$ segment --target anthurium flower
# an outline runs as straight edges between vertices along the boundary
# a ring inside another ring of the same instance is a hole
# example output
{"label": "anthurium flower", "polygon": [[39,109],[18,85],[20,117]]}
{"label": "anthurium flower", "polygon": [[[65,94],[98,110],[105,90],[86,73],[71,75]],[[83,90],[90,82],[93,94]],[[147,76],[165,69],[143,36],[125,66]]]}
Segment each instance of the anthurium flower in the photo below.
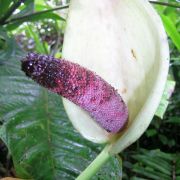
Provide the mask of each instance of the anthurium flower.
{"label": "anthurium flower", "polygon": [[119,133],[115,134],[109,133],[97,124],[86,112],[76,105],[66,99],[63,100],[67,112],[75,128],[87,139],[97,143],[105,143],[109,144],[108,153],[115,154],[121,151],[137,140],[143,133],[149,125],[160,102],[167,77],[169,64],[169,52],[167,38],[160,18],[147,0],[106,0],[102,1],[92,0],[72,0],[70,6],[68,16],[63,49],[63,57],[71,61],[79,64],[95,72],[115,88],[123,98],[128,107],[129,115],[129,120],[125,129]]}

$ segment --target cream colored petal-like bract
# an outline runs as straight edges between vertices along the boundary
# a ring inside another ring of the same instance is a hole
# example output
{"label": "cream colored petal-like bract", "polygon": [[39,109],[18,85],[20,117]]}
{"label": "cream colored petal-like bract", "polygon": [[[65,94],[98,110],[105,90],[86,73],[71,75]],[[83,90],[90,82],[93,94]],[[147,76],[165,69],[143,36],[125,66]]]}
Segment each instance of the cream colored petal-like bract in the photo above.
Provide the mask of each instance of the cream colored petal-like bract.
{"label": "cream colored petal-like bract", "polygon": [[161,21],[159,17],[148,1],[144,0],[71,0],[68,16],[64,42],[63,47],[63,57],[68,60],[75,62],[95,72],[116,88],[128,106],[129,112],[129,122],[126,128],[120,134],[113,136],[101,128],[86,112],[69,101],[64,99],[65,108],[71,121],[78,131],[86,138],[94,142],[102,143],[103,142],[112,141],[111,153],[116,153],[123,149],[138,139],[147,128],[159,104],[167,77],[169,62],[169,52],[167,38]]}

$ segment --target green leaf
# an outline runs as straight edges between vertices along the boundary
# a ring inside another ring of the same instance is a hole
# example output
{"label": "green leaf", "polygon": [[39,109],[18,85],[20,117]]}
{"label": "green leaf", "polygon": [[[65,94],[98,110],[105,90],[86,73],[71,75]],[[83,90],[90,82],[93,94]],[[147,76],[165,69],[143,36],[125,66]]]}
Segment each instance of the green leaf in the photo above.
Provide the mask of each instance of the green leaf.
{"label": "green leaf", "polygon": [[[131,168],[133,172],[137,173],[137,176],[144,177],[150,179],[156,180],[163,179],[170,180],[172,176],[172,173],[174,169],[174,167],[175,160],[178,160],[177,155],[161,152],[160,150],[150,150],[140,149],[139,153],[137,153],[134,155],[132,155],[132,158],[138,161],[131,167]],[[178,166],[178,161],[175,165],[176,166]],[[177,169],[174,173],[178,173]]]}
{"label": "green leaf", "polygon": [[[65,112],[60,96],[49,92],[42,88],[26,77],[20,68],[19,56],[24,54],[14,45],[13,55],[5,59],[1,56],[0,75],[0,121],[4,123],[0,128],[0,136],[7,145],[13,158],[17,176],[21,178],[40,179],[75,179],[99,153],[102,148],[82,138],[72,126]],[[98,172],[94,179],[103,179],[107,180],[112,179],[116,180],[122,173],[120,170],[118,160],[112,157],[108,163]]]}
{"label": "green leaf", "polygon": [[15,40],[7,35],[6,32],[6,30],[4,28],[0,27],[0,38],[2,41],[1,40],[0,56],[0,60],[4,60],[9,58],[9,56],[14,56],[15,53],[17,53],[17,54],[21,52],[22,53],[22,49],[20,52],[20,49],[18,48]]}
{"label": "green leaf", "polygon": [[2,17],[9,7],[12,1],[10,0],[0,0],[0,9],[1,9],[0,13],[0,17]]}
{"label": "green leaf", "polygon": [[174,118],[172,115],[172,118],[171,116],[169,120],[166,120],[166,123],[169,123],[180,124],[180,117],[175,116]]}
{"label": "green leaf", "polygon": [[35,4],[35,11],[40,11],[44,10],[51,9],[51,7],[47,5],[37,4]]}
{"label": "green leaf", "polygon": [[146,169],[142,167],[137,167],[139,166],[135,167],[134,166],[133,171],[139,174],[141,174],[149,179],[150,178],[151,179],[152,178],[154,180],[164,179],[167,180],[171,180],[171,177],[168,176],[162,173],[157,172],[151,169]]}
{"label": "green leaf", "polygon": [[148,180],[143,178],[137,177],[133,177],[129,180]]}
{"label": "green leaf", "polygon": [[47,47],[45,46],[43,46],[44,41],[43,43],[41,40],[41,38],[40,38],[38,33],[34,31],[34,27],[30,24],[26,26],[27,33],[26,31],[27,38],[28,37],[33,38],[33,39],[35,42],[37,52],[44,54],[45,54],[49,53],[47,51]]}
{"label": "green leaf", "polygon": [[151,137],[157,135],[157,130],[155,129],[148,129],[146,132],[147,137]]}
{"label": "green leaf", "polygon": [[162,98],[161,99],[160,103],[157,110],[156,111],[155,115],[161,118],[163,118],[164,115],[169,103],[169,99],[171,96],[174,90],[175,86],[175,81],[169,80],[167,80],[163,94]]}
{"label": "green leaf", "polygon": [[27,22],[34,22],[42,20],[49,19],[60,21],[64,21],[66,20],[57,14],[52,12],[45,12],[47,13],[38,14],[30,15],[22,17],[15,21],[7,25],[7,29],[10,31],[13,30],[22,24],[22,23]]}
{"label": "green leaf", "polygon": [[19,13],[13,15],[13,17],[12,15],[10,19],[16,18],[29,14],[34,12],[34,0],[27,0],[23,3],[25,4],[23,5],[18,8],[20,11]]}
{"label": "green leaf", "polygon": [[169,175],[171,175],[171,169],[170,169],[164,168],[166,167],[162,165],[161,167],[159,164],[160,163],[156,163],[158,162],[152,158],[148,158],[145,156],[141,155],[137,155],[133,157],[135,158],[135,159],[141,162],[145,165],[154,169],[162,173]]}
{"label": "green leaf", "polygon": [[171,17],[165,16],[167,15],[160,14],[161,17],[167,33],[172,40],[175,45],[176,46],[179,51],[180,49],[180,35],[176,27],[170,18]]}

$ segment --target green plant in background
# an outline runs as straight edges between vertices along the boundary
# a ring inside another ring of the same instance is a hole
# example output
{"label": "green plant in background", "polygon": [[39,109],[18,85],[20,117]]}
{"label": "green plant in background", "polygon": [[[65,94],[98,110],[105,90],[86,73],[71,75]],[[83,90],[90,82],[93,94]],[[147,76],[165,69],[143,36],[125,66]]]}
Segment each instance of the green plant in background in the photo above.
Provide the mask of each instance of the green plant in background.
{"label": "green plant in background", "polygon": [[[16,172],[17,177],[23,178],[44,179],[73,179],[77,177],[100,152],[103,146],[94,144],[82,138],[71,125],[65,112],[61,99],[54,94],[48,92],[31,81],[24,76],[20,69],[20,64],[19,60],[25,53],[23,49],[27,51],[32,50],[41,53],[55,55],[57,58],[61,56],[64,28],[64,23],[63,12],[66,5],[62,4],[58,4],[54,1],[50,2],[42,1],[33,1],[27,0],[24,4],[20,4],[18,0],[13,2],[5,0],[0,1],[0,7],[3,7],[0,16],[1,27],[0,30],[0,120],[1,124],[0,129],[0,136],[6,144],[12,156]],[[179,135],[178,128],[180,123],[178,110],[180,97],[178,93],[179,87],[179,72],[179,60],[178,56],[179,42],[179,21],[178,10],[171,7],[155,5],[161,16],[168,34],[170,38],[169,41],[171,52],[171,63],[170,80],[167,84],[167,89],[157,113],[158,116],[162,117],[167,106],[169,97],[174,85],[174,78],[176,81],[176,90],[166,114],[163,119],[155,117],[149,128],[141,139],[120,155],[123,157],[123,179],[159,179],[164,179],[179,178],[179,165],[180,159],[177,153],[179,146],[177,142]],[[110,159],[92,179],[118,179],[122,176],[121,161],[118,156]],[[56,5],[60,5],[61,13],[62,17],[51,9],[57,10]],[[159,148],[162,150],[149,150]],[[22,48],[17,45],[17,41],[19,44]]]}

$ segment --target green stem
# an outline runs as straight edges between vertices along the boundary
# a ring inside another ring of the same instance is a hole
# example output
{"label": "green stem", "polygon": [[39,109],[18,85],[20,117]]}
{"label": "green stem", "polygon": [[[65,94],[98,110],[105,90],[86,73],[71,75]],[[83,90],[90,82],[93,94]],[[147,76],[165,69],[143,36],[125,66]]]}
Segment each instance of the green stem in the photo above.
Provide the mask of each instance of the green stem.
{"label": "green stem", "polygon": [[[8,24],[13,22],[25,20],[29,18],[30,17],[31,17],[43,14],[45,13],[54,11],[59,10],[65,9],[69,7],[69,5],[64,5],[66,6],[62,6],[55,8],[46,10],[33,13],[19,17],[8,20],[10,21],[6,21],[2,24]],[[64,20],[62,17],[61,18]]]}
{"label": "green stem", "polygon": [[90,180],[88,179],[92,178],[92,176],[96,174],[96,173],[101,167],[103,165],[108,161],[111,156],[110,155],[108,151],[109,147],[108,144],[102,151],[90,165],[78,176],[76,180]]}
{"label": "green stem", "polygon": [[180,8],[180,5],[176,4],[169,3],[156,1],[149,1],[150,3],[159,5],[171,7],[176,8]]}
{"label": "green stem", "polygon": [[122,180],[122,174],[123,170],[122,163],[122,159],[120,155],[118,154],[117,153],[116,157],[119,162],[120,172],[121,170],[121,177],[120,175],[119,180]]}

